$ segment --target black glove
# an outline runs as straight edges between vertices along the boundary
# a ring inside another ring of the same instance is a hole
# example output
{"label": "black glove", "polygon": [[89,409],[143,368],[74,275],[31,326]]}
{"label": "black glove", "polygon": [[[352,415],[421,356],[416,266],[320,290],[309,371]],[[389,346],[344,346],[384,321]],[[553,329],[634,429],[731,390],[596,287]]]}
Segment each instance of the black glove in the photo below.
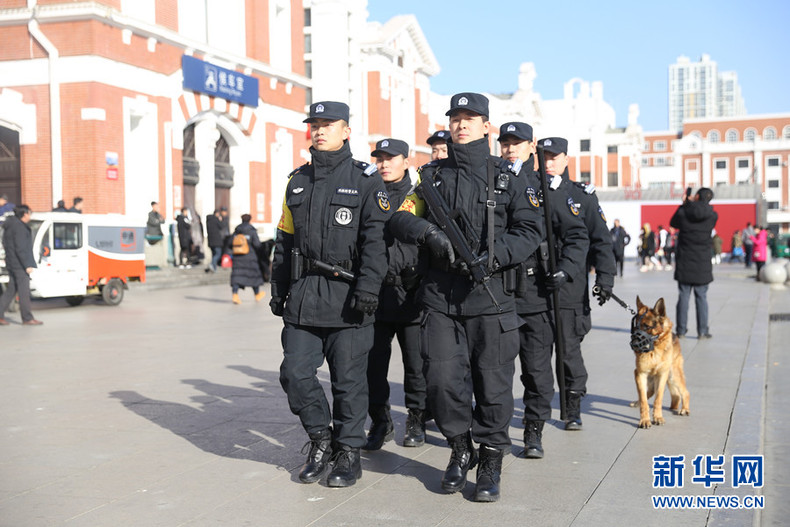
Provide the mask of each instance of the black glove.
{"label": "black glove", "polygon": [[400,274],[401,278],[402,287],[407,291],[414,289],[420,284],[421,276],[415,264],[411,266],[408,266],[402,270]]}
{"label": "black glove", "polygon": [[438,258],[447,258],[451,264],[455,261],[455,256],[453,246],[447,235],[437,226],[431,223],[425,231],[423,235],[423,241],[422,245],[428,247],[433,255]]}
{"label": "black glove", "polygon": [[373,294],[362,291],[358,291],[353,294],[350,303],[350,307],[367,315],[373,315],[378,307],[378,296]]}
{"label": "black glove", "polygon": [[272,297],[269,303],[272,313],[276,316],[282,316],[284,312],[284,308],[285,300],[284,298],[276,297]]}
{"label": "black glove", "polygon": [[597,297],[598,301],[598,305],[601,306],[605,303],[611,298],[612,294],[612,286],[597,284],[593,289],[593,296]]}
{"label": "black glove", "polygon": [[549,291],[553,291],[558,290],[568,281],[569,277],[565,271],[560,270],[552,274],[546,274],[546,286]]}

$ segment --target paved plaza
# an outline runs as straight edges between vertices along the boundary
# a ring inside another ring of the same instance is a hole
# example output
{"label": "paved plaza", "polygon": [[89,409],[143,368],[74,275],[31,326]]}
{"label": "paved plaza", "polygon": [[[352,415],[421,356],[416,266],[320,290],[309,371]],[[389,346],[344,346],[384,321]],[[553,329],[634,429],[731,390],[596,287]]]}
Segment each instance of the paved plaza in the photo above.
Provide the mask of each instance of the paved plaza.
{"label": "paved plaza", "polygon": [[[0,408],[3,417],[0,438],[0,526],[338,526],[402,525],[407,526],[610,526],[786,525],[790,512],[790,419],[786,408],[790,398],[790,323],[772,315],[790,314],[790,292],[755,282],[742,265],[718,265],[709,294],[712,340],[696,340],[691,306],[689,336],[682,341],[691,406],[691,417],[680,417],[665,409],[666,426],[638,430],[638,409],[628,405],[637,396],[633,379],[634,357],[628,345],[630,314],[613,302],[593,309],[593,329],[582,345],[590,376],[588,396],[582,401],[584,431],[567,433],[556,419],[547,423],[544,435],[545,459],[531,461],[518,456],[522,449],[521,388],[517,375],[514,390],[516,409],[511,428],[512,451],[504,458],[501,501],[491,504],[473,503],[474,470],[463,493],[446,495],[439,482],[451,452],[433,422],[428,425],[428,443],[422,448],[401,447],[406,411],[403,405],[402,366],[396,351],[390,370],[396,439],[377,452],[363,452],[363,477],[353,488],[333,489],[321,484],[303,485],[296,479],[306,435],[289,409],[278,380],[281,320],[271,315],[266,300],[257,305],[250,290],[242,291],[243,305],[232,305],[229,285],[196,285],[166,288],[134,284],[119,307],[109,307],[92,298],[75,308],[60,300],[34,302],[34,314],[46,324],[40,327],[0,327]],[[663,295],[673,320],[677,289],[671,272],[639,273],[632,261],[614,292],[633,306],[637,292],[650,306]],[[651,496],[719,496],[727,503],[758,497],[765,501],[763,510],[713,508],[655,509]],[[744,483],[733,489],[733,457],[764,455],[764,484],[760,489]],[[653,458],[662,455],[675,461],[684,456],[681,488],[653,488],[657,467]],[[723,456],[724,482],[706,486],[692,478],[716,471],[695,470],[693,460],[697,455]],[[325,366],[318,374],[328,392],[330,376]],[[18,322],[18,312],[7,317]]]}

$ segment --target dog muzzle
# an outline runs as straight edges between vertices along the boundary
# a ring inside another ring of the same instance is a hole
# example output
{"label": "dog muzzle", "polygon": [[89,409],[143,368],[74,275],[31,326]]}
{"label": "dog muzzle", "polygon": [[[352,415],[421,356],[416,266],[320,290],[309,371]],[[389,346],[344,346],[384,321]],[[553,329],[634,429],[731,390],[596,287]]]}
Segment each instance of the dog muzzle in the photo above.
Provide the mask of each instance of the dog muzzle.
{"label": "dog muzzle", "polygon": [[632,320],[630,348],[636,353],[647,353],[653,351],[658,336],[651,335],[645,331],[641,329],[640,324],[644,315],[639,316],[634,316]]}

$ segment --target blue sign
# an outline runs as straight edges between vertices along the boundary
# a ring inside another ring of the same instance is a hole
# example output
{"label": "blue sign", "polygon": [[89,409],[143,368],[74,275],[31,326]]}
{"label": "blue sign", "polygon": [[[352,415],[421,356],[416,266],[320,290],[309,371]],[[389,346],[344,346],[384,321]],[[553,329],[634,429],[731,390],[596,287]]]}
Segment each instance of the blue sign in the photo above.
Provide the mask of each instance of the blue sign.
{"label": "blue sign", "polygon": [[258,107],[258,79],[235,71],[223,68],[190,56],[184,55],[182,59],[183,84],[184,88],[254,107]]}

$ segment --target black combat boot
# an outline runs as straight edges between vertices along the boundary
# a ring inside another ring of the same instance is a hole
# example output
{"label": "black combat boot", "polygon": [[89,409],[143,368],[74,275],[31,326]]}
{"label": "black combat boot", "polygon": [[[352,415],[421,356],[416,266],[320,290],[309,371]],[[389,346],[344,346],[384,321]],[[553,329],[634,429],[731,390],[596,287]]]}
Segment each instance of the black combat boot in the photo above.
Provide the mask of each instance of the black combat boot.
{"label": "black combat boot", "polygon": [[321,479],[326,472],[329,466],[329,462],[332,452],[331,444],[332,440],[331,430],[327,429],[314,434],[309,434],[310,441],[306,443],[302,450],[302,454],[309,447],[309,451],[306,461],[299,474],[299,479],[304,483],[313,483]]}
{"label": "black combat boot", "polygon": [[423,445],[425,441],[425,434],[424,411],[419,409],[409,409],[406,424],[406,429],[403,441],[403,447],[418,447]]}
{"label": "black combat boot", "polygon": [[467,472],[476,465],[478,458],[477,453],[473,445],[470,432],[453,437],[448,441],[452,449],[450,460],[441,482],[442,489],[450,493],[453,493],[463,489],[466,483]]}
{"label": "black combat boot", "polygon": [[479,452],[480,462],[477,472],[477,482],[475,492],[475,501],[482,502],[494,502],[499,499],[500,491],[499,486],[501,474],[504,450],[497,449],[486,445],[481,445]]}
{"label": "black combat boot", "polygon": [[362,477],[362,472],[359,448],[354,448],[343,445],[336,445],[336,449],[332,458],[333,468],[327,479],[327,485],[330,487],[348,487],[354,485],[358,479]]}
{"label": "black combat boot", "polygon": [[582,429],[581,411],[580,408],[582,392],[568,390],[566,393],[566,412],[567,412],[565,424],[565,430],[575,431]]}
{"label": "black combat boot", "polygon": [[388,406],[377,406],[371,408],[369,411],[372,421],[370,429],[367,436],[367,442],[362,448],[367,451],[379,450],[385,442],[392,440],[394,437],[394,428],[390,413]]}
{"label": "black combat boot", "polygon": [[542,445],[542,433],[544,425],[544,420],[526,420],[525,425],[524,436],[525,450],[524,454],[526,458],[540,459],[544,457],[544,451]]}

